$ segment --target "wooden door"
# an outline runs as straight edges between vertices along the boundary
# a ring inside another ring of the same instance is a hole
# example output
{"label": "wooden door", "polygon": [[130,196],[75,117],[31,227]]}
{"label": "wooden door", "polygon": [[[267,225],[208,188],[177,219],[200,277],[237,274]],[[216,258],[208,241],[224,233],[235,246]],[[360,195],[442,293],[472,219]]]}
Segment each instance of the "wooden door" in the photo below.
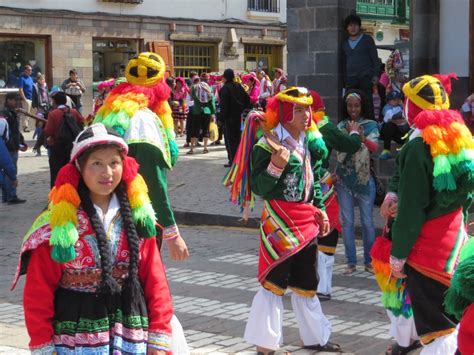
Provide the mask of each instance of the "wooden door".
{"label": "wooden door", "polygon": [[173,76],[174,74],[172,55],[172,49],[171,42],[167,41],[155,41],[151,42],[147,42],[146,47],[147,51],[156,53],[162,57],[166,64],[166,69],[169,74],[165,76]]}

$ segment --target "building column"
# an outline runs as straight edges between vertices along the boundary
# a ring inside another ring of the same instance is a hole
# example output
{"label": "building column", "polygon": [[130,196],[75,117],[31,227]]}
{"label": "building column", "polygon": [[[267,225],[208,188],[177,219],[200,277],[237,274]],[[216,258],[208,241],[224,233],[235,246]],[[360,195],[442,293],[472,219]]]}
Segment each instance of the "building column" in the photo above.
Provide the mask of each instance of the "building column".
{"label": "building column", "polygon": [[410,31],[411,35],[410,54],[410,78],[429,73],[439,73],[439,58],[440,14],[440,0],[412,0],[410,3]]}
{"label": "building column", "polygon": [[288,32],[287,46],[288,50],[288,80],[290,85],[298,85],[313,89],[320,93],[325,102],[327,114],[335,119],[338,115],[342,91],[342,78],[340,44],[344,37],[343,21],[345,17],[355,10],[357,0],[290,0],[288,4],[287,20]]}

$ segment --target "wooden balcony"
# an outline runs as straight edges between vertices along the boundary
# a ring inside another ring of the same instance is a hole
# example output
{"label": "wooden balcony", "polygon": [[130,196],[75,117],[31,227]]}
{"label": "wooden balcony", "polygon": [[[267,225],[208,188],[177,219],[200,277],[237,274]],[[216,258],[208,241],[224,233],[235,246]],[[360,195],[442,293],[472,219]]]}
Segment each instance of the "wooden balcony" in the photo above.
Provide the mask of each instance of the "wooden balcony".
{"label": "wooden balcony", "polygon": [[357,13],[365,20],[380,20],[387,22],[405,24],[409,21],[409,0],[357,0],[356,7]]}

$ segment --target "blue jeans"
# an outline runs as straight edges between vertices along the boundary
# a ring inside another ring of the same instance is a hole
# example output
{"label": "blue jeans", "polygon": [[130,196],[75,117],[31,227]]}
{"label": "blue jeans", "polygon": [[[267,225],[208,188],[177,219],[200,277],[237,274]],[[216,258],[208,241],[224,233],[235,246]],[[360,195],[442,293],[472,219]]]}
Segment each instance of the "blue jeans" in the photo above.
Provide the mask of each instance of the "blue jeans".
{"label": "blue jeans", "polygon": [[373,210],[375,195],[375,183],[371,176],[369,183],[370,196],[364,196],[360,195],[354,196],[346,187],[336,183],[337,197],[340,210],[340,220],[342,228],[342,234],[344,242],[346,259],[348,265],[357,265],[357,260],[355,243],[354,220],[354,211],[355,205],[359,207],[362,229],[362,234],[364,250],[364,264],[371,264],[370,251],[375,238],[375,231],[373,221]]}
{"label": "blue jeans", "polygon": [[[13,186],[13,182],[7,175],[3,173],[4,183],[2,187],[2,202],[7,202],[13,200],[17,198],[17,192],[16,187]],[[13,163],[17,171],[18,151],[14,152],[9,151]]]}

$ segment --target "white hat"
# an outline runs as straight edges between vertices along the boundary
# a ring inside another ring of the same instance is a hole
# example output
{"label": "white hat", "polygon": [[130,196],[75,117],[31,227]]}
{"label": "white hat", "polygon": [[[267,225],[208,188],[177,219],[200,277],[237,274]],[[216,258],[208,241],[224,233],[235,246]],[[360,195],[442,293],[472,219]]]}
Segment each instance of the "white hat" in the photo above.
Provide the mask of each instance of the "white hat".
{"label": "white hat", "polygon": [[80,133],[76,138],[74,142],[71,154],[70,162],[72,163],[76,161],[79,156],[86,150],[94,146],[99,145],[114,145],[118,147],[126,156],[128,153],[128,146],[124,140],[112,129],[105,126],[101,123],[97,123],[88,127]]}

